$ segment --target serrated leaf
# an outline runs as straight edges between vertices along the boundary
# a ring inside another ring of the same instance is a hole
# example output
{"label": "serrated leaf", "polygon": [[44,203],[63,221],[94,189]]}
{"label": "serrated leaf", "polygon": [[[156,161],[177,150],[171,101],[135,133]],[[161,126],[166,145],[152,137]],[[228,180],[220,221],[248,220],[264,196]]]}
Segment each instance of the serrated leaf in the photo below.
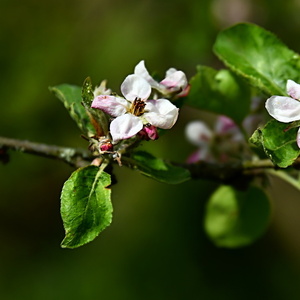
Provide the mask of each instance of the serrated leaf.
{"label": "serrated leaf", "polygon": [[230,68],[235,72],[247,79],[250,83],[270,95],[285,95],[286,91],[286,85],[287,79],[291,79],[299,83],[300,79],[300,58],[298,54],[291,50],[284,44],[273,34],[258,26],[253,24],[246,24],[242,23],[231,27],[219,33],[214,46],[214,51],[219,58]]}
{"label": "serrated leaf", "polygon": [[250,186],[247,191],[238,191],[230,186],[220,186],[213,194],[208,201],[206,209],[205,222],[205,231],[216,246],[232,248],[245,246],[251,244],[261,236],[266,230],[269,223],[270,213],[270,204],[268,198],[262,190],[256,187]]}
{"label": "serrated leaf", "polygon": [[298,128],[291,128],[287,130],[289,126],[288,124],[279,122],[275,120],[271,120],[262,128],[257,129],[254,133],[250,139],[250,142],[254,143],[255,145],[263,148],[265,152],[274,164],[282,168],[285,168],[293,164],[300,154],[300,150],[296,143],[296,139]]}
{"label": "serrated leaf", "polygon": [[144,175],[160,182],[171,184],[176,184],[181,183],[190,179],[190,173],[187,169],[170,164],[161,159],[157,158],[150,154],[146,152],[142,151],[132,153],[131,159],[133,159],[135,167]]}
{"label": "serrated leaf", "polygon": [[78,86],[67,84],[62,84],[54,87],[49,87],[49,90],[54,93],[54,94],[64,105],[69,112],[70,115],[76,123],[82,132],[87,136],[91,136],[95,135],[95,130],[88,115],[86,110],[82,104],[81,92],[82,88]]}
{"label": "serrated leaf", "polygon": [[263,141],[261,128],[257,128],[249,139],[249,142],[253,144],[258,147],[263,147]]}
{"label": "serrated leaf", "polygon": [[251,92],[249,86],[244,81],[228,70],[222,70],[218,71],[212,68],[204,66],[197,66],[197,73],[190,81],[191,88],[189,94],[186,98],[186,104],[190,105],[196,108],[228,116],[238,124],[240,124],[245,117],[249,112],[250,106]]}
{"label": "serrated leaf", "polygon": [[84,107],[89,114],[92,121],[92,123],[98,136],[107,136],[109,131],[108,116],[101,110],[90,107],[94,98],[93,88],[92,83],[90,77],[89,77],[84,80],[81,94]]}
{"label": "serrated leaf", "polygon": [[63,221],[66,235],[61,245],[64,248],[75,248],[83,245],[95,239],[111,222],[113,209],[110,197],[111,193],[110,189],[108,187],[111,183],[110,175],[103,171],[99,167],[93,166],[88,166],[74,171],[70,177],[65,183],[62,190],[61,199],[61,214]]}

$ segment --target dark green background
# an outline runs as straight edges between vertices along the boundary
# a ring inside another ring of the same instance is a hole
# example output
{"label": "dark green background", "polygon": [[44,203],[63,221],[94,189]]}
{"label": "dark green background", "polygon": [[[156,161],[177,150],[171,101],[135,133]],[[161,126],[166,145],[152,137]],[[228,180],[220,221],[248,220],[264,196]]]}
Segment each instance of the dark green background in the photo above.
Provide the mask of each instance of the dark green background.
{"label": "dark green background", "polygon": [[[114,221],[93,243],[76,250],[63,250],[58,246],[64,235],[59,212],[59,198],[61,187],[72,171],[70,167],[59,162],[20,153],[11,153],[11,163],[0,166],[0,299],[110,299],[115,300],[132,299],[299,299],[300,284],[300,208],[298,196],[285,185],[275,191],[273,219],[270,229],[265,236],[252,246],[243,249],[231,250],[215,248],[205,236],[202,228],[204,203],[216,185],[205,181],[189,182],[176,186],[162,185],[124,168],[115,168],[119,184],[113,187]],[[76,127],[61,104],[47,91],[48,87],[66,82],[79,85],[90,75],[95,83],[107,78],[109,86],[118,91],[123,78],[133,71],[134,65],[144,58],[149,69],[163,75],[166,69],[172,66],[185,71],[189,78],[194,75],[197,63],[217,67],[221,66],[211,51],[212,45],[219,30],[238,21],[251,21],[273,31],[291,48],[300,52],[300,4],[296,1],[246,1],[238,0],[170,1],[78,0],[74,1],[0,0],[1,21],[0,32],[1,45],[0,50],[0,135],[65,146],[87,146]],[[144,145],[153,153],[163,157],[183,161],[193,147],[185,144],[184,125],[198,114],[193,111],[185,107],[175,128],[158,141]]]}

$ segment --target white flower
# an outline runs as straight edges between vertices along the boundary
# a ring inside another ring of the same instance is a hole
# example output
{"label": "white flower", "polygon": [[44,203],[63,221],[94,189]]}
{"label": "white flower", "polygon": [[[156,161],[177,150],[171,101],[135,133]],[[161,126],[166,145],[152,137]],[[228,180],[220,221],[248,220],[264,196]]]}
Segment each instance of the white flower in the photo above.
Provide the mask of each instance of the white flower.
{"label": "white flower", "polygon": [[190,155],[187,161],[189,163],[194,163],[198,161],[209,160],[211,159],[210,150],[210,141],[211,141],[213,137],[213,133],[211,129],[209,129],[205,123],[201,121],[192,121],[186,126],[185,131],[186,136],[189,142],[199,148],[198,150]]}
{"label": "white flower", "polygon": [[105,95],[96,96],[93,101],[91,107],[99,109],[105,112],[115,118],[110,125],[110,132],[115,143],[121,140],[129,138],[135,135],[142,130],[144,126],[149,124],[162,129],[170,129],[175,123],[178,117],[178,110],[180,110],[167,99],[147,100],[151,93],[151,86],[145,79],[137,75],[133,74],[126,77],[121,86],[121,91],[125,98],[125,99],[117,96]]}
{"label": "white flower", "polygon": [[[291,97],[283,96],[273,96],[267,99],[265,106],[269,114],[274,118],[280,122],[287,123],[300,120],[300,85],[289,79],[286,86],[287,94]],[[297,134],[297,144],[300,149],[300,127]]]}
{"label": "white flower", "polygon": [[244,139],[238,127],[232,120],[225,116],[222,115],[217,118],[214,128],[214,131],[209,128],[204,122],[200,121],[193,121],[189,123],[186,127],[185,131],[187,139],[194,145],[199,148],[196,152],[192,153],[188,158],[187,163],[193,163],[204,160],[208,161],[212,161],[219,160],[223,162],[229,159],[229,155],[234,156],[239,144],[241,144]]}
{"label": "white flower", "polygon": [[136,66],[133,73],[142,77],[147,80],[148,83],[154,88],[163,94],[178,93],[180,93],[180,96],[186,96],[188,92],[188,82],[185,73],[177,70],[174,68],[167,69],[166,76],[162,81],[158,82],[151,77],[145,66],[145,63],[142,59]]}

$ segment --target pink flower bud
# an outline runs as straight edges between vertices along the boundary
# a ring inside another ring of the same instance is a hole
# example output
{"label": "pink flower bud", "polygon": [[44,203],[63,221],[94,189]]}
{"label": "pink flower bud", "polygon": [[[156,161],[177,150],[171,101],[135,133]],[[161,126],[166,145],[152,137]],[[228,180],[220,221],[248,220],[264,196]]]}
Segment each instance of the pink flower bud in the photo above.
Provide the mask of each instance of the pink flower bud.
{"label": "pink flower bud", "polygon": [[100,145],[100,151],[103,152],[109,152],[113,150],[113,144],[111,142],[107,142]]}
{"label": "pink flower bud", "polygon": [[147,140],[155,140],[159,138],[158,132],[156,127],[152,125],[145,125],[142,130],[138,133],[140,137],[141,138]]}

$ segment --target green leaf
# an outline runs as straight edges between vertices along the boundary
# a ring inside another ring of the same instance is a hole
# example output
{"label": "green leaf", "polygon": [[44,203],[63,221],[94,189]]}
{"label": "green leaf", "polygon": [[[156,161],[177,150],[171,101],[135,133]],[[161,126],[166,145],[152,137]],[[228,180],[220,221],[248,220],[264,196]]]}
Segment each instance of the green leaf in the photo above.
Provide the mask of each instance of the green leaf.
{"label": "green leaf", "polygon": [[91,122],[86,110],[82,104],[81,92],[82,88],[74,85],[64,84],[52,87],[49,87],[49,90],[54,93],[55,96],[60,100],[61,100],[64,105],[69,112],[70,115],[77,124],[81,131],[87,136],[91,136],[95,135],[95,130]]}
{"label": "green leaf", "polygon": [[287,130],[289,124],[279,122],[275,120],[271,120],[262,128],[258,128],[254,133],[250,139],[250,141],[257,146],[262,148],[274,164],[282,168],[285,168],[293,164],[300,154],[300,150],[296,143],[296,139],[298,128],[291,128]]}
{"label": "green leaf", "polygon": [[226,115],[232,119],[239,125],[249,112],[250,106],[251,92],[249,86],[244,81],[228,70],[222,70],[218,71],[212,68],[204,66],[197,66],[197,73],[190,81],[191,88],[189,94],[186,99],[186,104],[202,110],[207,110],[219,114]]}
{"label": "green leaf", "polygon": [[84,82],[83,85],[82,90],[82,94],[81,92],[82,97],[83,105],[88,108],[90,108],[94,97],[93,88],[92,84],[91,79],[90,77],[87,77]]}
{"label": "green leaf", "polygon": [[89,114],[92,121],[92,123],[97,133],[97,136],[108,136],[109,127],[108,116],[101,110],[90,107],[94,98],[93,88],[92,83],[90,77],[89,77],[87,78],[86,78],[83,84],[81,96],[82,96],[82,101],[84,106],[86,110]]}
{"label": "green leaf", "polygon": [[273,34],[254,24],[238,24],[219,33],[214,46],[214,51],[219,58],[230,68],[235,72],[247,79],[253,85],[270,95],[286,95],[286,83],[289,78],[299,83],[300,79],[300,58],[298,54],[289,49]]}
{"label": "green leaf", "polygon": [[144,175],[161,182],[171,184],[176,184],[181,183],[190,179],[190,172],[186,169],[181,167],[175,166],[160,159],[159,159],[148,153],[143,151],[139,151],[132,154],[131,159],[133,159],[133,163],[136,169],[137,169]]}
{"label": "green leaf", "polygon": [[61,245],[64,248],[75,248],[83,245],[93,240],[111,223],[113,210],[110,198],[111,192],[108,186],[111,184],[110,175],[105,172],[98,167],[94,166],[87,166],[74,171],[69,179],[65,183],[62,190],[61,199],[61,214],[63,221],[66,235]]}
{"label": "green leaf", "polygon": [[269,223],[270,211],[270,204],[268,198],[262,190],[256,187],[250,186],[247,191],[236,191],[233,187],[227,186],[220,186],[209,199],[206,210],[205,223],[205,229],[208,235],[215,245],[222,247],[234,248],[248,245],[252,243],[262,235],[266,230]]}

